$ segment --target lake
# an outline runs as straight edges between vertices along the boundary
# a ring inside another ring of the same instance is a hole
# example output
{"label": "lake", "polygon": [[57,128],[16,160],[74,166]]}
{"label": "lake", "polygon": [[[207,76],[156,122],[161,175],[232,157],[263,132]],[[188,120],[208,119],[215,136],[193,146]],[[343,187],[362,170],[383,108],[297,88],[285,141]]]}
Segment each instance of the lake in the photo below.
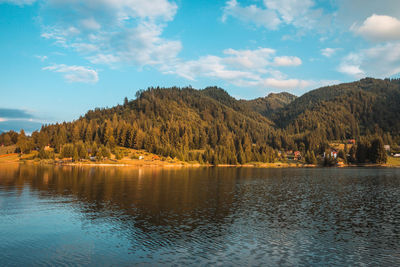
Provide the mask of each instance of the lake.
{"label": "lake", "polygon": [[338,168],[304,169],[276,169],[213,167],[206,168],[154,168],[104,167],[7,165],[0,165],[0,266],[52,265],[133,266],[210,265],[233,266],[310,266],[314,265],[391,266],[400,265],[400,169]]}

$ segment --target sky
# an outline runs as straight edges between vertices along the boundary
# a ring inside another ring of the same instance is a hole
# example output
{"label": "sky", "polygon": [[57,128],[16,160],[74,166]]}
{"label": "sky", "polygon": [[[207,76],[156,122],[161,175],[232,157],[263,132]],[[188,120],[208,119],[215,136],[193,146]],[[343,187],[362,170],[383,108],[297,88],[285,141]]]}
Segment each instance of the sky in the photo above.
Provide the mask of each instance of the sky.
{"label": "sky", "polygon": [[209,86],[220,86],[237,99],[251,99],[264,96],[272,92],[286,91],[299,96],[310,90],[323,86],[352,81],[365,77],[385,78],[400,76],[400,0],[204,0],[200,1],[178,0],[0,0],[0,131],[24,127],[29,133],[43,124],[75,120],[94,107],[110,107],[122,102],[124,97],[133,99],[136,91],[153,86],[168,87],[172,86],[202,88]]}

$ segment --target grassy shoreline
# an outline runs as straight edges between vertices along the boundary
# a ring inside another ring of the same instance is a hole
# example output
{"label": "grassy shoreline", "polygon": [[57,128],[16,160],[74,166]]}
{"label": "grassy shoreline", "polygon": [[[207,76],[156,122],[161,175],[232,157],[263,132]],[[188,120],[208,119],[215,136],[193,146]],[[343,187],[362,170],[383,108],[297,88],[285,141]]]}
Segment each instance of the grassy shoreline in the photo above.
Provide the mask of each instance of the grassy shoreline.
{"label": "grassy shoreline", "polygon": [[282,163],[278,162],[274,163],[264,163],[258,162],[239,165],[219,164],[215,165],[209,164],[204,164],[185,162],[173,162],[153,161],[131,160],[117,160],[113,161],[107,160],[100,162],[61,162],[54,160],[20,160],[13,155],[9,157],[4,157],[0,159],[0,165],[15,164],[43,165],[66,166],[95,167],[138,167],[142,168],[149,167],[163,167],[167,168],[178,167],[229,167],[256,168],[358,168],[400,168],[400,164],[356,164],[337,166],[329,167],[325,167],[321,165],[315,165],[296,163],[298,164],[290,163]]}
{"label": "grassy shoreline", "polygon": [[[68,166],[72,166],[111,167],[214,167],[226,167],[271,168],[310,168],[325,167],[321,165],[313,165],[295,161],[267,163],[261,162],[252,162],[244,164],[231,165],[227,164],[219,164],[215,165],[196,162],[186,162],[170,158],[166,159],[145,151],[133,150],[129,150],[130,154],[142,155],[140,159],[137,156],[136,158],[126,157],[119,159],[112,158],[99,161],[86,160],[74,161],[71,159],[38,159],[36,151],[28,154],[21,154],[13,153],[0,155],[0,165],[5,164],[16,163],[40,165],[41,164]],[[376,168],[388,167],[389,168],[396,168],[400,167],[400,158],[388,157],[388,162],[385,164],[346,164],[339,166],[332,166],[339,168],[351,168],[355,167]]]}

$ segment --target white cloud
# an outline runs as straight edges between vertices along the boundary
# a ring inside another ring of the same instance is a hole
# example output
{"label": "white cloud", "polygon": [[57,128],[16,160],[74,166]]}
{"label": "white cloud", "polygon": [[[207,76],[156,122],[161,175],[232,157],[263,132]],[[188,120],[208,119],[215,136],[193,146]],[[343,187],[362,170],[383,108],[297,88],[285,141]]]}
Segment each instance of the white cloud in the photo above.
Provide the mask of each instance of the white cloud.
{"label": "white cloud", "polygon": [[328,57],[328,58],[332,56],[336,53],[338,49],[336,48],[323,48],[325,49],[321,49],[321,54],[326,57]]}
{"label": "white cloud", "polygon": [[64,78],[69,82],[97,83],[98,79],[98,75],[97,71],[93,70],[93,69],[81,66],[70,66],[63,64],[53,64],[55,65],[48,66],[43,68],[43,70],[47,70],[55,72],[63,73],[64,74]]}
{"label": "white cloud", "polygon": [[361,26],[354,24],[351,28],[354,32],[362,36],[367,39],[374,41],[387,41],[400,40],[400,20],[390,16],[373,14],[373,15],[369,17],[365,20]]}
{"label": "white cloud", "polygon": [[227,49],[223,51],[223,56],[207,55],[195,60],[184,61],[178,60],[172,65],[163,67],[164,73],[176,74],[190,80],[195,80],[200,77],[212,78],[221,80],[237,86],[246,87],[285,89],[301,89],[312,85],[313,81],[308,81],[296,79],[290,79],[275,67],[280,67],[297,66],[301,64],[300,58],[292,56],[275,56],[276,52],[274,49],[266,48],[259,48],[252,50],[243,50]]}
{"label": "white cloud", "polygon": [[364,71],[362,71],[358,65],[354,65],[345,63],[342,63],[339,67],[338,71],[349,75],[360,78],[364,76]]}
{"label": "white cloud", "polygon": [[311,83],[309,81],[294,79],[281,80],[273,78],[266,78],[268,79],[264,79],[261,83],[262,84],[266,87],[270,87],[280,89],[294,89],[298,88],[300,89],[305,88],[311,85]]}
{"label": "white cloud", "polygon": [[342,61],[339,67],[338,66],[338,71],[345,74],[358,78],[362,78],[365,74],[365,73],[361,68],[362,59],[360,55],[355,53],[350,53],[342,59]]}
{"label": "white cloud", "polygon": [[[314,27],[319,27],[326,26],[330,21],[330,15],[323,14],[323,10],[315,8],[314,1],[312,0],[263,0],[263,7],[259,7],[255,5],[242,6],[235,0],[231,0],[226,2],[222,19],[224,22],[229,16],[272,30],[276,30],[281,24],[292,25],[298,28],[310,29]],[[284,38],[289,38],[288,36]]]}
{"label": "white cloud", "polygon": [[167,22],[173,19],[177,9],[177,5],[167,0],[89,0],[85,1],[73,0],[47,0],[42,6],[40,14],[43,22],[43,38],[53,40],[62,47],[72,49],[82,54],[93,63],[100,64],[124,64],[140,66],[150,65],[155,66],[167,63],[176,58],[182,47],[180,41],[168,40],[161,37]]}
{"label": "white cloud", "polygon": [[258,74],[269,73],[281,73],[278,71],[272,71],[271,66],[297,66],[301,64],[301,60],[297,57],[288,56],[274,57],[276,52],[274,49],[266,48],[259,48],[252,50],[243,50],[227,49],[223,51],[224,55],[222,57],[211,55],[201,57],[197,60],[183,61],[176,61],[172,66],[164,66],[166,71],[170,73],[172,72],[189,79],[195,79],[194,77],[200,75],[234,79],[243,78],[258,79]]}
{"label": "white cloud", "polygon": [[150,1],[146,0],[105,0],[101,1],[95,0],[90,1],[94,3],[99,2],[109,6],[109,7],[114,8],[118,11],[118,16],[122,19],[128,19],[133,17],[148,18],[153,20],[160,19],[167,21],[172,20],[175,15],[177,10],[177,6],[175,3],[164,0],[154,0]]}
{"label": "white cloud", "polygon": [[236,85],[244,87],[255,87],[265,89],[275,89],[279,91],[285,90],[286,91],[302,91],[305,89],[313,89],[321,87],[331,85],[338,84],[341,82],[338,80],[308,80],[296,79],[274,78],[266,78],[258,81],[239,81]]}
{"label": "white cloud", "polygon": [[283,56],[281,57],[275,57],[274,59],[274,63],[272,63],[276,66],[298,66],[302,64],[302,62],[300,58],[293,56]]}
{"label": "white cloud", "polygon": [[107,44],[111,46],[102,50],[111,54],[121,62],[131,62],[140,66],[147,65],[157,65],[174,60],[181,49],[181,43],[178,41],[174,41],[166,40],[160,37],[163,29],[162,26],[149,23],[143,23],[135,28],[127,30],[121,33],[110,35]]}
{"label": "white cloud", "polygon": [[206,77],[210,77],[217,78],[225,80],[232,81],[240,79],[257,79],[258,76],[249,71],[241,70],[234,69],[229,67],[223,63],[224,60],[220,57],[210,55],[201,57],[197,60],[183,61],[178,61],[172,66],[165,66],[164,73],[173,73],[190,80],[195,80],[198,76]]}
{"label": "white cloud", "polygon": [[400,43],[388,43],[384,45],[379,45],[374,47],[362,50],[356,53],[352,53],[345,57],[339,67],[339,71],[348,74],[357,78],[365,76],[384,78],[400,73]]}
{"label": "white cloud", "polygon": [[293,22],[297,19],[301,17],[306,15],[310,10],[314,4],[312,0],[264,0],[264,4],[268,9],[277,11],[280,15],[283,21],[289,24]]}
{"label": "white cloud", "polygon": [[223,51],[226,56],[222,59],[223,63],[227,65],[231,65],[232,67],[236,67],[246,69],[258,69],[263,68],[270,64],[270,60],[273,55],[277,52],[273,49],[267,48],[260,48],[253,50],[241,50],[227,49]]}
{"label": "white cloud", "polygon": [[255,25],[264,27],[270,29],[276,29],[281,22],[277,15],[275,11],[264,9],[266,8],[260,8],[254,5],[243,7],[238,4],[237,0],[231,0],[225,3],[224,12],[222,19],[224,21],[226,21],[227,17],[230,16],[237,18],[245,22],[250,22],[255,24]]}

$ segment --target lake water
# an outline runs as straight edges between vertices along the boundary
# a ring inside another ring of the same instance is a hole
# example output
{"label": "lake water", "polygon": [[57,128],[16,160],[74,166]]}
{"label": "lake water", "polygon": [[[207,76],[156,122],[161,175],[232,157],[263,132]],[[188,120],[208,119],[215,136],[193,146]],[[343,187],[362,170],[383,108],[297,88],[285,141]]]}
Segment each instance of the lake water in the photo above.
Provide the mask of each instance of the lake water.
{"label": "lake water", "polygon": [[0,165],[0,266],[57,265],[128,266],[214,265],[229,266],[310,266],[314,265],[389,266],[400,266],[400,169],[339,169],[335,168],[315,169],[204,168],[183,168],[179,169],[112,167],[73,167],[10,165]]}

